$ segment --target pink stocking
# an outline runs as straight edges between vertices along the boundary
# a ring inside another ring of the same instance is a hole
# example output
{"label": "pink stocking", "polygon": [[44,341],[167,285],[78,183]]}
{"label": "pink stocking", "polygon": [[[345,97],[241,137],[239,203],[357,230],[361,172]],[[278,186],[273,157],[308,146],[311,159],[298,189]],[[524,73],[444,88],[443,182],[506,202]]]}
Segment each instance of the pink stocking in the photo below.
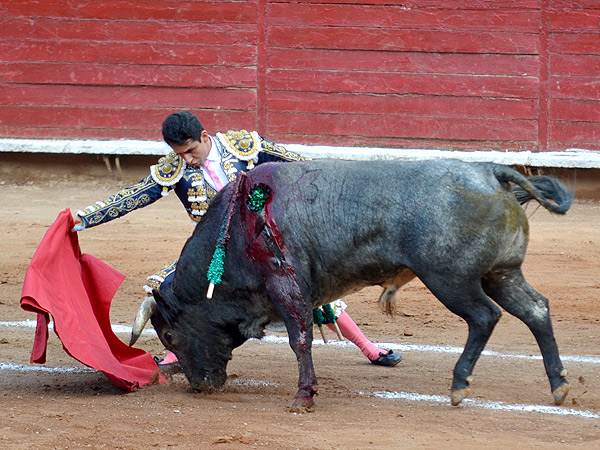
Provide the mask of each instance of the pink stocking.
{"label": "pink stocking", "polygon": [[169,351],[168,351],[166,355],[160,363],[164,365],[164,364],[168,364],[173,363],[178,361],[177,357],[173,352]]}
{"label": "pink stocking", "polygon": [[[378,360],[380,353],[387,354],[387,351],[381,349],[376,346],[368,339],[366,337],[348,314],[344,310],[337,319],[337,324],[343,336],[355,344],[368,359],[373,360]],[[330,329],[334,330],[334,327],[330,324],[326,324]]]}

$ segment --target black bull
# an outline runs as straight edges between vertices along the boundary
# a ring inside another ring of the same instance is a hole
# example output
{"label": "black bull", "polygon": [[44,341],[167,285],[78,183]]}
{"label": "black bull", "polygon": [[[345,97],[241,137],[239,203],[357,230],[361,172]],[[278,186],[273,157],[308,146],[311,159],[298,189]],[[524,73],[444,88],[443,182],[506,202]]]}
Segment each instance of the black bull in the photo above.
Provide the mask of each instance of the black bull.
{"label": "black bull", "polygon": [[[520,204],[535,199],[552,212],[566,213],[573,197],[557,179],[545,176],[528,179],[506,166],[442,160],[411,162],[359,162],[321,161],[265,164],[238,178],[218,195],[182,251],[172,285],[154,293],[157,305],[151,321],[164,345],[176,354],[193,389],[203,390],[221,387],[226,382],[226,367],[234,349],[250,338],[262,338],[267,323],[283,320],[299,364],[299,389],[292,403],[292,410],[311,408],[318,387],[310,350],[313,336],[312,309],[367,286],[380,285],[386,289],[380,300],[389,311],[396,289],[417,276],[444,305],[467,322],[469,334],[465,347],[454,369],[451,398],[453,406],[469,395],[472,370],[502,313],[496,304],[526,323],[538,342],[556,404],[562,403],[570,389],[553,334],[547,299],[526,283],[521,270],[528,241],[528,221]],[[222,283],[216,286],[213,299],[207,299],[207,271],[217,243],[222,235],[229,239]],[[249,210],[248,196],[256,185],[271,191],[266,206],[255,211]]]}

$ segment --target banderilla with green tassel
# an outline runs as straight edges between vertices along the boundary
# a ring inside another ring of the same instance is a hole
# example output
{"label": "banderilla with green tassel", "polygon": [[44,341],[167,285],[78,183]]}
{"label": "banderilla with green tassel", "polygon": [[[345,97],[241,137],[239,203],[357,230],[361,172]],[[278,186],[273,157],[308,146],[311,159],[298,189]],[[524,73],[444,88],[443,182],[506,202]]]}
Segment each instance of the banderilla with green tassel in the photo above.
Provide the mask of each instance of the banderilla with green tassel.
{"label": "banderilla with green tassel", "polygon": [[226,251],[230,236],[230,229],[234,208],[240,194],[240,189],[243,177],[244,179],[246,175],[242,172],[237,177],[234,183],[233,190],[230,197],[226,214],[220,232],[219,238],[207,274],[209,284],[206,295],[208,299],[212,299],[215,285],[221,283],[223,272],[224,274],[224,264],[226,256]]}
{"label": "banderilla with green tassel", "polygon": [[313,321],[317,326],[319,330],[324,343],[329,343],[324,333],[323,324],[331,323],[335,329],[337,335],[339,340],[343,341],[344,339],[338,326],[336,322],[336,317],[331,304],[327,304],[313,310]]}

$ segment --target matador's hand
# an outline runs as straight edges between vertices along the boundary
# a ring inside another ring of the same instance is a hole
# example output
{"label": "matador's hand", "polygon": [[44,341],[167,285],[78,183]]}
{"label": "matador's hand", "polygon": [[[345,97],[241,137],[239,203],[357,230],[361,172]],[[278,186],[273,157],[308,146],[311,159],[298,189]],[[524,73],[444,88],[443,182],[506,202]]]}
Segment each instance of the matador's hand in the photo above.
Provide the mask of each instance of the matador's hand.
{"label": "matador's hand", "polygon": [[76,218],[78,219],[74,219],[75,224],[71,231],[74,232],[81,231],[85,229],[85,226],[80,219]]}

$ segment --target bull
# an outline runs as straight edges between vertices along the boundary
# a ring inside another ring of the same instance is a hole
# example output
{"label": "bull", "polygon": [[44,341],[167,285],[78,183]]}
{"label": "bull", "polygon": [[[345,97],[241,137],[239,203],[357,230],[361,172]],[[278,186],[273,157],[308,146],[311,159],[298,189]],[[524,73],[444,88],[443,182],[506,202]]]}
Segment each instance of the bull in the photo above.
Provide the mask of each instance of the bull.
{"label": "bull", "polygon": [[[215,199],[183,249],[172,284],[160,288],[145,308],[163,345],[176,354],[193,389],[203,391],[221,387],[227,380],[226,368],[234,349],[250,338],[262,338],[268,324],[283,321],[299,366],[299,387],[291,406],[292,411],[311,410],[318,386],[311,354],[313,309],[367,286],[380,285],[385,289],[379,301],[388,312],[392,310],[394,293],[415,276],[451,311],[461,317],[468,324],[468,339],[454,369],[451,390],[451,405],[457,405],[470,394],[473,369],[502,313],[498,305],[527,324],[540,348],[555,404],[562,404],[570,389],[554,337],[547,299],[527,284],[521,269],[528,242],[529,223],[521,205],[533,199],[553,213],[565,214],[574,196],[557,180],[551,176],[526,177],[506,166],[486,163],[467,163],[454,160],[383,162],[320,161],[262,164],[226,187]],[[212,299],[207,299],[208,273],[214,251],[221,245],[226,251],[221,284],[217,286]],[[256,191],[264,204],[254,205]]]}

